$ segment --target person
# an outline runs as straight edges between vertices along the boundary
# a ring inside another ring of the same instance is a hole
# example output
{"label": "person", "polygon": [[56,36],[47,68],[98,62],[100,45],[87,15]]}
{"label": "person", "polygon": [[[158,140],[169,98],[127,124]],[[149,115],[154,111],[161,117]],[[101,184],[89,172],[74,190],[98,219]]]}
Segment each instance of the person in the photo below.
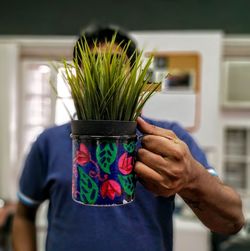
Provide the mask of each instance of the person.
{"label": "person", "polygon": [[[48,218],[48,228],[46,244],[46,251],[78,251],[82,250],[105,251],[115,250],[126,251],[171,251],[173,246],[173,215],[175,194],[179,194],[201,221],[205,225],[212,231],[227,234],[232,234],[238,232],[244,224],[240,197],[233,189],[223,184],[212,167],[208,163],[204,153],[188,133],[176,123],[154,121],[149,119],[138,118],[138,135],[142,135],[135,168],[139,180],[136,187],[136,198],[134,202],[124,206],[114,207],[103,207],[83,206],[73,201],[71,195],[71,188],[72,146],[70,135],[71,131],[69,123],[51,128],[45,130],[35,141],[27,158],[20,180],[19,200],[13,226],[13,244],[15,251],[32,251],[36,250],[35,218],[38,207],[45,200],[49,199]],[[103,41],[110,41],[114,33],[117,32],[116,39],[117,45],[123,40],[123,45],[127,44],[131,39],[125,32],[108,27],[96,27],[87,30],[84,34],[91,48],[96,39],[101,47]],[[136,49],[136,44],[131,40],[128,51],[129,58]],[[77,55],[74,51],[74,60]]]}
{"label": "person", "polygon": [[15,213],[16,203],[0,198],[0,251],[6,251],[11,250],[10,234],[12,221],[14,213]]}

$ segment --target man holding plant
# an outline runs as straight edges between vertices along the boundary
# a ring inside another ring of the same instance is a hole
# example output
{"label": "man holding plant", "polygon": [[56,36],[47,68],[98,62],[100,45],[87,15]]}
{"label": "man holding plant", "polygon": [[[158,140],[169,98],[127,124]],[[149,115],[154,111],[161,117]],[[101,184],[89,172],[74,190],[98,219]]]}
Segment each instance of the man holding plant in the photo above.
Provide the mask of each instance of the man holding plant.
{"label": "man holding plant", "polygon": [[[47,251],[89,250],[100,251],[120,250],[147,251],[172,251],[173,233],[172,217],[174,208],[174,200],[175,194],[180,195],[201,221],[205,225],[212,231],[225,234],[232,234],[238,232],[244,224],[240,197],[233,189],[223,184],[209,165],[204,154],[188,133],[175,123],[154,121],[137,117],[138,133],[141,137],[141,146],[138,151],[135,169],[138,178],[135,201],[127,205],[119,207],[95,207],[83,206],[74,202],[71,197],[71,180],[72,150],[69,124],[48,129],[40,135],[34,144],[28,157],[20,181],[19,202],[13,228],[14,251],[36,251],[36,245],[35,216],[40,203],[48,198],[50,202],[48,216],[48,232],[46,246]],[[94,47],[94,41],[97,41],[101,51],[105,51],[104,43],[111,40],[117,30],[110,28],[92,28],[84,34],[90,48]],[[135,55],[136,47],[127,35],[121,31],[117,31],[115,44],[121,44],[127,46],[127,54],[132,66]],[[73,57],[81,64],[76,52]],[[113,197],[117,194],[112,191],[109,196]]]}

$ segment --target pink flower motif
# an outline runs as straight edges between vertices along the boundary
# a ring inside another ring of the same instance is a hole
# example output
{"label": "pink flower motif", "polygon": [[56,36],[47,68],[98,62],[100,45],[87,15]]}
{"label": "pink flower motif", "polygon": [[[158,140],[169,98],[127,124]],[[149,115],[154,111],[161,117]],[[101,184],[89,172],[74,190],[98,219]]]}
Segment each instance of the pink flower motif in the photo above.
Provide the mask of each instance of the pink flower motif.
{"label": "pink flower motif", "polygon": [[128,154],[125,152],[120,158],[118,162],[118,166],[121,173],[125,175],[130,174],[132,172],[133,166],[133,159],[132,157],[128,157]]}
{"label": "pink flower motif", "polygon": [[86,144],[81,143],[80,146],[80,150],[77,150],[76,153],[76,161],[79,165],[83,166],[89,162],[91,158],[90,157],[89,151],[88,150],[86,146],[84,145]]}
{"label": "pink flower motif", "polygon": [[111,200],[115,200],[114,199],[116,195],[119,196],[121,195],[121,188],[119,184],[119,183],[114,180],[108,180],[106,181],[102,184],[100,192],[102,197],[104,198],[107,197],[111,199]]}

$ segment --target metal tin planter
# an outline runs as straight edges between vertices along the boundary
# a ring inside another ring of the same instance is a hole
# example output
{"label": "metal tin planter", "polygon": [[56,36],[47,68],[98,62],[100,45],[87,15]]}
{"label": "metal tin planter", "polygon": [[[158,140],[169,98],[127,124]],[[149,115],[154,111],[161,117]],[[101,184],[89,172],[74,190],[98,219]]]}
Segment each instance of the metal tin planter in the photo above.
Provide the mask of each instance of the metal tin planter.
{"label": "metal tin planter", "polygon": [[86,205],[105,206],[122,205],[133,201],[135,194],[135,179],[134,168],[136,140],[136,122],[118,121],[84,121],[74,120],[72,124],[73,154],[72,196],[76,202]]}

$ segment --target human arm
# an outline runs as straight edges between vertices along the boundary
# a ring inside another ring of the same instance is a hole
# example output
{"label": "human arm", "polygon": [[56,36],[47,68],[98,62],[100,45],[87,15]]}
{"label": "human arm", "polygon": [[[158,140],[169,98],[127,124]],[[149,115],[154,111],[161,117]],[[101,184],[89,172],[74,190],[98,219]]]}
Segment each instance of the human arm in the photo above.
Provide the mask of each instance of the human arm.
{"label": "human arm", "polygon": [[9,219],[13,216],[16,210],[16,203],[0,198],[0,229],[6,227],[6,223],[8,226],[8,223]]}
{"label": "human arm", "polygon": [[12,230],[13,250],[16,251],[35,251],[37,250],[36,243],[36,235],[35,218],[37,210],[37,207],[33,207],[27,206],[20,202],[19,202],[17,206],[17,208],[16,213],[14,217]]}
{"label": "human arm", "polygon": [[36,251],[36,230],[35,223],[36,213],[39,206],[48,197],[46,187],[47,167],[48,169],[45,146],[46,146],[46,138],[43,132],[33,144],[29,153],[27,156],[19,181],[18,200],[17,210],[14,218],[12,231],[13,237],[13,241],[14,251]]}
{"label": "human arm", "polygon": [[135,166],[135,171],[142,184],[151,191],[158,195],[168,197],[178,193],[190,207],[201,221],[209,228],[213,231],[225,234],[230,234],[238,232],[244,224],[244,217],[242,213],[242,209],[241,200],[238,194],[231,188],[223,184],[218,178],[211,175],[191,154],[187,145],[175,135],[172,131],[151,125],[139,118],[138,125],[141,132],[145,134],[142,140],[142,148],[138,150],[138,160]]}

